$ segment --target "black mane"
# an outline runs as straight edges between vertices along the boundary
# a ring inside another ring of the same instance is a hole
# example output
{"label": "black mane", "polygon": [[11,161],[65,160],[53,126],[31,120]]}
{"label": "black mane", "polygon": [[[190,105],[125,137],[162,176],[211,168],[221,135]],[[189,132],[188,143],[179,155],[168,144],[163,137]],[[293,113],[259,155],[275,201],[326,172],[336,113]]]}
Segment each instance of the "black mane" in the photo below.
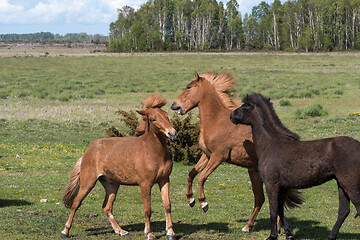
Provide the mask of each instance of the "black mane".
{"label": "black mane", "polygon": [[281,122],[279,118],[276,114],[272,103],[271,104],[269,97],[268,99],[263,96],[263,95],[256,93],[245,96],[243,99],[243,103],[246,103],[258,106],[260,109],[264,117],[265,123],[266,123],[269,130],[274,135],[287,138],[291,140],[300,140],[300,138],[297,134],[292,132],[284,126]]}

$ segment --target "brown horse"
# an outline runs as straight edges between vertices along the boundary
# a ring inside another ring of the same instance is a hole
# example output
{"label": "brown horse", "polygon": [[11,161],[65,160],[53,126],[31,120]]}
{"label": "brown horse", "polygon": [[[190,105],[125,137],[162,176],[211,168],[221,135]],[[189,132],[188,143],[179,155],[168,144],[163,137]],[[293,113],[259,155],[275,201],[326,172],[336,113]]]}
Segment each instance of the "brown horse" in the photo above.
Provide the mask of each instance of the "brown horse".
{"label": "brown horse", "polygon": [[63,200],[66,207],[72,208],[69,218],[61,235],[62,238],[68,237],[74,215],[83,200],[93,188],[98,179],[107,192],[102,207],[110,222],[116,234],[123,236],[127,236],[128,232],[122,229],[115,220],[112,211],[113,203],[120,185],[140,185],[144,213],[145,217],[145,234],[148,239],[156,239],[152,233],[150,228],[151,206],[151,189],[153,185],[157,183],[159,185],[164,205],[166,216],[166,229],[168,239],[175,240],[171,217],[171,209],[169,197],[169,176],[172,170],[173,163],[168,154],[167,147],[166,138],[173,140],[176,138],[176,130],[171,126],[166,112],[159,109],[166,104],[166,100],[158,95],[149,95],[145,101],[143,110],[137,112],[143,116],[145,131],[141,136],[137,137],[110,138],[98,139],[92,142],[87,148],[83,155],[78,161],[70,176],[70,181],[64,192]]}
{"label": "brown horse", "polygon": [[[333,179],[337,180],[339,195],[339,207],[337,220],[327,239],[336,239],[337,234],[342,224],[350,212],[350,201],[354,204],[358,214],[360,214],[360,142],[350,137],[338,137],[309,141],[289,141],[287,137],[296,135],[284,127],[277,116],[269,99],[265,99],[261,94],[252,94],[243,99],[244,104],[233,112],[230,117],[232,122],[236,124],[244,124],[251,125],[256,153],[258,157],[258,169],[261,177],[264,181],[270,205],[271,233],[269,239],[277,239],[277,229],[276,218],[279,215],[285,230],[287,239],[293,239],[292,231],[284,216],[283,204],[285,195],[290,188],[306,188],[318,185]],[[273,129],[274,124],[279,127]]]}
{"label": "brown horse", "polygon": [[[253,148],[251,127],[244,125],[235,126],[229,119],[229,114],[239,105],[234,98],[231,97],[230,92],[235,83],[232,79],[231,75],[227,73],[223,73],[218,76],[213,72],[206,73],[199,76],[195,71],[196,79],[188,84],[186,88],[174,101],[171,108],[173,110],[180,110],[180,114],[185,114],[193,108],[198,107],[200,115],[200,130],[199,143],[204,153],[196,165],[190,172],[188,177],[187,200],[191,207],[195,204],[192,189],[192,182],[196,175],[201,171],[198,182],[199,190],[199,200],[202,208],[206,212],[209,204],[205,201],[204,184],[209,175],[223,162],[227,162],[239,166],[247,168],[250,178],[255,199],[255,205],[251,216],[243,231],[249,231],[253,226],[256,218],[265,200],[263,189],[263,182],[255,169],[257,168],[257,158]],[[303,202],[298,191],[289,191],[287,201],[288,207],[293,207]]]}

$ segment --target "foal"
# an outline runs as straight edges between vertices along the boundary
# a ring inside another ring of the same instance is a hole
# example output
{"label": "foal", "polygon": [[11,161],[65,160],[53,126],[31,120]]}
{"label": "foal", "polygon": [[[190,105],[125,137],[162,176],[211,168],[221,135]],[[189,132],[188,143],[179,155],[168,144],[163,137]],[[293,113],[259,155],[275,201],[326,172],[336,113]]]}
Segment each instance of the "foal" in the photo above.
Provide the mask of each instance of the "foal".
{"label": "foal", "polygon": [[[273,108],[272,103],[259,94],[252,94],[243,99],[244,104],[229,115],[233,124],[244,124],[251,125],[255,147],[255,151],[259,159],[258,170],[265,184],[270,206],[271,232],[269,239],[277,239],[277,231],[276,216],[279,215],[285,230],[287,239],[293,238],[292,230],[284,217],[284,213],[283,206],[285,194],[292,188],[306,188],[319,185],[332,179],[336,180],[338,185],[339,199],[339,205],[338,218],[327,239],[336,239],[337,234],[342,224],[350,212],[350,200],[355,206],[358,214],[360,214],[360,142],[350,137],[338,137],[309,141],[289,141],[287,136],[296,135],[284,127],[281,123]],[[278,126],[275,128],[271,127],[270,125]]]}
{"label": "foal", "polygon": [[123,236],[129,236],[128,232],[122,229],[115,220],[112,211],[113,203],[120,185],[138,185],[140,187],[145,218],[145,234],[148,239],[156,239],[152,233],[150,228],[151,206],[151,189],[153,185],[157,183],[159,185],[166,215],[166,224],[167,238],[171,240],[175,240],[171,217],[171,207],[169,197],[169,178],[173,164],[168,153],[166,138],[173,140],[176,138],[176,130],[171,126],[166,112],[159,109],[166,104],[166,99],[157,95],[149,95],[145,101],[143,110],[137,112],[142,115],[145,123],[145,132],[139,137],[106,138],[94,140],[87,148],[83,155],[78,161],[70,176],[70,181],[64,192],[63,200],[66,207],[71,208],[71,213],[63,231],[61,233],[62,238],[68,237],[74,215],[83,200],[93,188],[98,179],[107,192],[102,207],[110,222],[116,234]]}

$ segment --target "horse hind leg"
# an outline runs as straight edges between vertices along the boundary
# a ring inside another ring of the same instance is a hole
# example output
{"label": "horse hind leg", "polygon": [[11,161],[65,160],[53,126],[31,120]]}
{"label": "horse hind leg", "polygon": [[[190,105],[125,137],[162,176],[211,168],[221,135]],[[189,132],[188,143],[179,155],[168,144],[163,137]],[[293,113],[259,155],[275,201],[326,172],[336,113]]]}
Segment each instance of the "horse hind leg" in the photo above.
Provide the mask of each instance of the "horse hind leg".
{"label": "horse hind leg", "polygon": [[242,228],[242,231],[246,232],[250,231],[253,227],[258,214],[265,200],[263,188],[263,183],[258,173],[253,169],[249,169],[248,171],[250,178],[252,186],[252,190],[254,195],[254,208],[249,220],[248,221],[246,225]]}
{"label": "horse hind leg", "polygon": [[114,217],[112,212],[113,208],[113,204],[116,198],[116,196],[119,186],[118,184],[111,182],[107,179],[105,177],[101,177],[99,180],[105,189],[106,193],[104,201],[102,207],[104,212],[108,218],[116,234],[123,236],[129,236],[129,233],[121,228],[116,221]]}
{"label": "horse hind leg", "polygon": [[190,207],[194,207],[195,203],[195,200],[193,196],[192,186],[194,178],[198,175],[199,171],[200,172],[206,167],[208,160],[207,156],[203,153],[200,159],[195,166],[189,173],[188,178],[188,182],[186,194],[188,203]]}
{"label": "horse hind leg", "polygon": [[69,234],[69,231],[71,227],[74,216],[76,212],[85,198],[93,188],[94,187],[97,180],[97,178],[96,177],[92,177],[88,175],[85,176],[81,175],[83,173],[80,173],[81,178],[79,191],[76,197],[74,198],[73,203],[71,207],[71,212],[67,222],[66,222],[64,230],[61,233],[61,238],[67,238]]}
{"label": "horse hind leg", "polygon": [[350,201],[349,197],[342,187],[341,188],[338,182],[339,200],[339,205],[338,216],[337,220],[330,233],[327,239],[328,240],[335,240],[339,230],[342,224],[350,212]]}

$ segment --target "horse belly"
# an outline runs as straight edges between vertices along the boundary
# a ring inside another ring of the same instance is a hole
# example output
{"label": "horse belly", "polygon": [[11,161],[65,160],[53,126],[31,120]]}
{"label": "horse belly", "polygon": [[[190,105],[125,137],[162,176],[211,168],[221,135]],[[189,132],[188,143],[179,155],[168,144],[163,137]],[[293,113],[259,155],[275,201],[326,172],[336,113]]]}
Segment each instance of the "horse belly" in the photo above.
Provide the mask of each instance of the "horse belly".
{"label": "horse belly", "polygon": [[287,164],[280,164],[278,169],[282,171],[280,175],[282,179],[283,187],[298,188],[307,188],[325,183],[333,178],[333,175],[330,166],[326,164],[324,160],[320,158],[311,159],[315,161],[299,161],[302,159],[300,158],[295,165],[293,159],[287,161]]}
{"label": "horse belly", "polygon": [[109,169],[104,169],[104,174],[106,177],[107,178],[112,181],[118,183],[122,185],[138,185],[138,177],[136,173],[132,168],[120,167],[114,166],[113,168]]}
{"label": "horse belly", "polygon": [[235,148],[231,150],[230,157],[227,162],[235,165],[247,168],[256,168],[257,166],[257,160],[249,156],[247,152],[246,152],[244,148]]}

